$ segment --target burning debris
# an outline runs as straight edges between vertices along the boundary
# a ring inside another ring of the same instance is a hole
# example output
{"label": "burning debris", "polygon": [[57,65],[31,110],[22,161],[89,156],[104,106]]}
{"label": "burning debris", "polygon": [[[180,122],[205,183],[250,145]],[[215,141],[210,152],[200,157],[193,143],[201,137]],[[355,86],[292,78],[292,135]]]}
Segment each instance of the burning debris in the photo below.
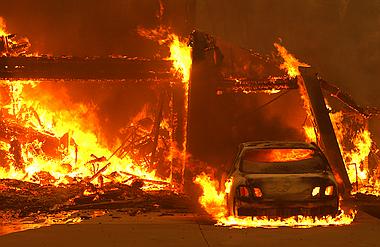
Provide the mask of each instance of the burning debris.
{"label": "burning debris", "polygon": [[0,55],[3,56],[16,56],[21,55],[27,53],[27,52],[30,47],[30,43],[28,39],[26,38],[17,38],[17,34],[11,34],[7,32],[6,27],[5,21],[1,16],[0,18]]}
{"label": "burning debris", "polygon": [[127,154],[120,158],[114,155],[112,151],[102,146],[93,132],[82,125],[84,116],[90,114],[90,109],[83,105],[78,105],[76,113],[62,110],[58,112],[51,109],[48,102],[52,99],[33,100],[25,98],[24,86],[32,90],[36,89],[36,83],[6,81],[3,84],[3,98],[2,135],[3,147],[9,146],[8,150],[3,148],[3,152],[9,151],[11,158],[4,157],[11,165],[1,167],[2,178],[15,178],[28,181],[39,180],[43,183],[51,183],[56,184],[69,183],[78,179],[98,184],[103,179],[111,179],[110,174],[115,172],[114,177],[120,179],[119,181],[127,180],[132,174],[151,181],[166,181],[157,177],[154,171],[148,171],[147,163],[141,163],[137,165]]}

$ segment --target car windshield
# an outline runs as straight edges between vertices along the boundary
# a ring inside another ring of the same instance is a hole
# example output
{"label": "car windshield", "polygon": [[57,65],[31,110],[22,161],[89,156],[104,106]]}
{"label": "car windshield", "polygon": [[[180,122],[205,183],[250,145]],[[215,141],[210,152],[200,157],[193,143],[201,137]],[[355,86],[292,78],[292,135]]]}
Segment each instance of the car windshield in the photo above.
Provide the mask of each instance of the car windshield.
{"label": "car windshield", "polygon": [[319,152],[312,149],[300,149],[278,148],[276,149],[252,149],[246,150],[243,154],[240,166],[240,170],[245,173],[262,174],[288,174],[313,173],[328,170],[328,167],[326,163],[319,153]]}

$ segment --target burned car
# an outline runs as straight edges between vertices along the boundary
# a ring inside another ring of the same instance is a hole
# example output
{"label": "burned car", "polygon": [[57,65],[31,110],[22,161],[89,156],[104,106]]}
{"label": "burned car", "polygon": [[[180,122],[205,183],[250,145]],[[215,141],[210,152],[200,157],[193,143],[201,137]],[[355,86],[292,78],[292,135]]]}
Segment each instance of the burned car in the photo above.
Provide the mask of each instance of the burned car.
{"label": "burned car", "polygon": [[280,217],[288,217],[298,215],[312,216],[337,215],[339,206],[337,184],[333,175],[329,164],[323,153],[315,144],[311,144],[300,142],[248,142],[240,145],[239,150],[232,167],[229,173],[229,177],[232,182],[230,192],[227,196],[227,203],[230,215],[239,216],[257,216]]}

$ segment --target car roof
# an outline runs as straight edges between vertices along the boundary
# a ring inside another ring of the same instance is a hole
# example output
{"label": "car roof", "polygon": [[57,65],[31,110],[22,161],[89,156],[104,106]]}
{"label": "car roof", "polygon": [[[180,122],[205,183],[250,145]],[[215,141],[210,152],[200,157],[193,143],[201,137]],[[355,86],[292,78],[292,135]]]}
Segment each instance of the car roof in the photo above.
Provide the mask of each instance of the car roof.
{"label": "car roof", "polygon": [[247,142],[240,144],[244,147],[251,148],[265,149],[263,148],[297,148],[314,149],[318,149],[316,145],[313,143],[290,141],[255,141],[253,142]]}

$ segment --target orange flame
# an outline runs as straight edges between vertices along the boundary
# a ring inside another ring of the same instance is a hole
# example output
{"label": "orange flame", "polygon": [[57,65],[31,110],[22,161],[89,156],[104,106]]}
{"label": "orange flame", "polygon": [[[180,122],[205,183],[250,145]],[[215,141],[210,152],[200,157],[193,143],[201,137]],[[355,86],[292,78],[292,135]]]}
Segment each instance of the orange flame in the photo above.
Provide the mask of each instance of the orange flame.
{"label": "orange flame", "polygon": [[4,18],[0,16],[0,36],[5,36],[10,34],[6,31],[7,27],[6,29],[6,24]]}
{"label": "orange flame", "polygon": [[22,38],[16,39],[13,37],[7,37],[11,34],[7,31],[6,23],[3,17],[0,16],[0,39],[2,47],[0,47],[1,54],[0,55],[11,55],[16,56],[22,54],[26,54],[27,51],[30,47],[30,43],[28,38],[24,37]]}
{"label": "orange flame", "polygon": [[311,67],[308,64],[301,62],[291,54],[288,52],[286,48],[282,46],[277,43],[274,43],[275,48],[276,48],[280,55],[284,60],[284,63],[280,65],[280,69],[287,71],[287,73],[291,78],[295,78],[295,77],[300,75],[299,67]]}
{"label": "orange flame", "polygon": [[[286,48],[277,43],[273,44],[284,61],[279,67],[281,69],[286,71],[289,77],[293,78],[298,77],[297,83],[299,87],[299,91],[301,95],[301,98],[303,102],[303,107],[307,114],[308,122],[313,122],[313,116],[311,112],[311,108],[309,103],[309,99],[306,91],[302,77],[300,75],[299,67],[311,67],[308,64],[301,62],[293,55],[288,52]],[[304,132],[305,138],[306,136],[306,141],[311,142],[316,142],[317,138],[316,134],[314,130],[314,126],[305,123],[305,126],[303,126]]]}
{"label": "orange flame", "polygon": [[317,136],[315,130],[316,129],[312,126],[304,125],[303,127],[307,143],[308,142],[312,142],[316,143],[317,141]]}
{"label": "orange flame", "polygon": [[170,48],[170,55],[169,60],[173,61],[173,68],[175,72],[180,74],[183,82],[188,84],[190,77],[190,73],[192,64],[191,53],[191,47],[188,46],[186,42],[180,40],[178,36],[174,34],[171,34],[171,41],[169,46]]}
{"label": "orange flame", "polygon": [[160,26],[159,28],[155,29],[147,29],[140,27],[137,31],[140,36],[153,40],[157,41],[161,45],[165,45],[169,48],[170,54],[166,59],[172,61],[173,65],[172,69],[174,73],[178,75],[184,83],[188,83],[190,78],[190,73],[192,64],[191,53],[191,47],[187,45],[187,40],[182,38],[175,34],[167,27]]}
{"label": "orange flame", "polygon": [[[1,86],[8,86],[10,94],[11,100],[8,105],[2,106],[8,119],[16,122],[31,131],[35,130],[57,139],[67,135],[66,147],[62,146],[58,148],[66,149],[61,152],[62,157],[57,159],[48,156],[41,152],[41,148],[44,143],[37,139],[32,142],[22,143],[22,158],[24,163],[25,169],[18,169],[14,166],[6,167],[0,165],[0,178],[11,178],[29,181],[34,181],[40,172],[45,172],[50,175],[49,182],[53,184],[68,183],[74,179],[85,180],[91,177],[103,167],[107,168],[103,174],[106,180],[108,175],[112,174],[117,175],[109,179],[121,182],[127,181],[130,176],[134,176],[153,181],[169,182],[156,176],[156,171],[151,169],[148,164],[138,164],[128,156],[121,158],[114,156],[110,158],[113,152],[106,146],[101,143],[94,131],[94,126],[88,123],[96,123],[96,119],[92,115],[91,106],[80,104],[73,104],[66,102],[61,105],[49,95],[45,94],[37,99],[29,96],[23,89],[26,85],[34,88],[39,82],[31,81],[1,81]],[[105,160],[100,161],[96,163],[97,168],[90,169],[88,162],[94,154],[99,157],[105,156]],[[1,141],[1,149],[7,151],[11,148],[8,143]],[[90,181],[96,185],[98,180]],[[16,157],[10,157],[11,161]],[[70,108],[66,108],[69,103]]]}
{"label": "orange flame", "polygon": [[380,196],[380,182],[376,177],[376,173],[370,176],[371,172],[369,169],[367,160],[371,152],[373,140],[372,140],[370,131],[365,126],[356,131],[353,130],[344,123],[344,117],[342,112],[337,112],[330,115],[334,128],[343,158],[346,165],[347,172],[352,183],[357,183],[358,188],[354,187],[353,193],[359,192],[365,194],[370,194]]}
{"label": "orange flame", "polygon": [[174,72],[181,75],[185,93],[184,102],[183,136],[182,151],[182,181],[184,181],[184,175],[187,159],[187,137],[188,119],[189,97],[189,87],[190,73],[192,64],[191,51],[191,47],[188,46],[187,43],[180,41],[178,36],[174,34],[171,34],[172,40],[170,44],[170,55],[169,60],[173,60],[173,68]]}

